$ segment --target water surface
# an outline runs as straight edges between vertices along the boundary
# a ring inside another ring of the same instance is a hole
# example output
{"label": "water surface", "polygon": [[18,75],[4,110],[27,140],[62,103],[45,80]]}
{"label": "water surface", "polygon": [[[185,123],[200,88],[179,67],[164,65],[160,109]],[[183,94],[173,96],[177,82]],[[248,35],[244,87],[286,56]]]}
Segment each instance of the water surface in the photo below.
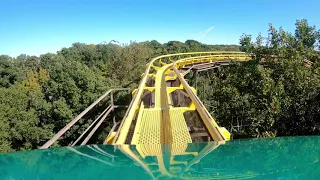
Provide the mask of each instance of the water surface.
{"label": "water surface", "polygon": [[93,145],[73,147],[68,147],[0,154],[0,179],[43,179],[47,180],[54,179],[190,179],[194,178],[215,179],[320,179],[320,136],[310,136],[308,137],[290,137],[259,139],[233,140],[224,144],[208,143],[195,143],[183,145],[163,146],[154,145],[146,146],[131,146]]}

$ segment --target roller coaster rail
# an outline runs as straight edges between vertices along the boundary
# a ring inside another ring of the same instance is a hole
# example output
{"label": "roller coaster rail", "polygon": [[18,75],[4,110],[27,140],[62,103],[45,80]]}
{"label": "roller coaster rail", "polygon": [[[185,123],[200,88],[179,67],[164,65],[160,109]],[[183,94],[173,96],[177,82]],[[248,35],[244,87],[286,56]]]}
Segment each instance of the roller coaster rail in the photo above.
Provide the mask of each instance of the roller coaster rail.
{"label": "roller coaster rail", "polygon": [[[121,122],[114,122],[114,125],[105,141],[105,144],[139,144],[143,143],[152,144],[169,144],[178,142],[177,136],[183,136],[186,138],[180,142],[188,143],[192,142],[184,117],[187,111],[196,111],[201,118],[204,128],[207,132],[209,141],[224,141],[230,139],[230,133],[224,128],[218,126],[214,119],[213,119],[197,96],[194,88],[190,87],[184,77],[188,73],[193,70],[206,70],[214,68],[218,65],[224,65],[229,64],[231,60],[240,61],[252,60],[252,56],[241,52],[191,52],[189,53],[183,53],[164,55],[154,58],[148,63],[145,71],[142,75],[142,79],[138,88],[132,92],[132,100]],[[131,91],[127,88],[113,89],[108,91],[93,103],[73,120],[69,123],[47,142],[40,149],[49,147],[56,141],[88,112],[97,105],[100,101],[113,92],[120,90]],[[71,146],[76,145],[95,124],[95,126],[80,145],[85,145],[110,112],[117,108],[125,106],[113,105],[113,96],[111,96],[111,104],[103,112],[86,130],[78,139],[70,144]],[[176,91],[182,94],[191,101],[190,105],[183,107],[174,107],[173,97],[171,93]],[[143,101],[146,91],[152,94],[149,108]],[[144,135],[141,133],[158,133],[152,138],[145,137],[153,135]],[[155,128],[153,132],[146,130],[147,125],[150,128]],[[174,81],[179,86],[173,86]],[[148,120],[148,118],[155,119],[154,121]],[[176,136],[174,132],[180,132]],[[174,118],[178,119],[177,122]]]}

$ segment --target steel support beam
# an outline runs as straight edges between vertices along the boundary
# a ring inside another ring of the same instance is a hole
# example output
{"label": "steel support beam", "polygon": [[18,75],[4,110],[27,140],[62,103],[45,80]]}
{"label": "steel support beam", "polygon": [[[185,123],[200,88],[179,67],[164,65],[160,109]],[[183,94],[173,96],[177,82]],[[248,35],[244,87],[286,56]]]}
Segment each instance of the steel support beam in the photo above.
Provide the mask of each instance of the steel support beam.
{"label": "steel support beam", "polygon": [[75,142],[73,142],[71,146],[72,146],[76,145],[81,138],[87,133],[89,129],[91,129],[92,126],[99,120],[101,116],[105,114],[105,112],[111,107],[109,106],[98,116],[99,117],[95,119],[94,122],[92,122],[90,126],[81,134]]}
{"label": "steel support beam", "polygon": [[194,94],[185,80],[176,68],[177,67],[172,66],[172,67],[178,78],[183,85],[185,89],[189,95],[192,101],[195,105],[197,110],[203,121],[209,132],[209,133],[214,140],[215,141],[223,141],[225,140],[221,134],[219,132],[217,128],[217,125],[215,125],[212,123],[212,119],[210,117],[206,112],[204,109],[205,108],[204,106]]}
{"label": "steel support beam", "polygon": [[101,96],[88,107],[82,112],[74,119],[70,122],[62,129],[53,137],[43,145],[40,149],[44,149],[49,147],[56,141],[68,130],[77,122],[87,113],[94,107],[103,99],[110,93],[114,91],[127,90],[130,88],[118,88],[116,89],[111,89],[105,93]]}
{"label": "steel support beam", "polygon": [[114,111],[114,107],[113,107],[110,105],[108,110],[96,125],[89,134],[84,140],[81,144],[81,145],[85,145],[90,139],[92,136],[100,126],[102,123],[110,113],[113,109]]}

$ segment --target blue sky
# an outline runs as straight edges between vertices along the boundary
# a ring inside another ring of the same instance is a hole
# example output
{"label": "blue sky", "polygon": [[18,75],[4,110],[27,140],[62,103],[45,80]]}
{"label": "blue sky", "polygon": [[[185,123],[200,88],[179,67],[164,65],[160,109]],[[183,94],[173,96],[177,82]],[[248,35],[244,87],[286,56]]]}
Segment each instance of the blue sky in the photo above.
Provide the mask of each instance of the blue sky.
{"label": "blue sky", "polygon": [[156,1],[148,0],[56,0],[3,0],[0,4],[0,54],[6,54],[12,56],[16,56],[22,53],[33,55],[38,55],[48,52],[55,52],[64,47],[69,47],[75,42],[92,43],[96,44],[104,41],[116,40],[122,43],[133,41],[157,40],[162,43],[172,40],[184,41],[196,36],[200,32],[212,26],[215,28],[199,41],[209,44],[237,44],[242,33],[257,35],[258,33],[267,34],[268,24],[272,23],[277,27],[282,26],[285,30],[293,32],[295,20],[303,18],[308,19],[309,23],[320,28],[320,0],[219,0],[192,0],[160,0]]}

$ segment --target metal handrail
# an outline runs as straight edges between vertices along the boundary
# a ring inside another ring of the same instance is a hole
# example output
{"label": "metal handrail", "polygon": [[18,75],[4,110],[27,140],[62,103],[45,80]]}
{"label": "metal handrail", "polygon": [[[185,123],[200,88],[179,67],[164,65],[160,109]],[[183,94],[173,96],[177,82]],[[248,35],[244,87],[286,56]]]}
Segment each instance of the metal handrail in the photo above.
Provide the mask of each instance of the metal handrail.
{"label": "metal handrail", "polygon": [[70,122],[62,129],[55,135],[43,145],[40,149],[44,149],[49,147],[56,141],[68,130],[76,123],[86,114],[94,107],[103,99],[112,92],[117,91],[131,90],[129,89],[131,88],[114,88],[116,89],[111,89],[109,90],[101,96],[88,107],[83,111],[75,118]]}

